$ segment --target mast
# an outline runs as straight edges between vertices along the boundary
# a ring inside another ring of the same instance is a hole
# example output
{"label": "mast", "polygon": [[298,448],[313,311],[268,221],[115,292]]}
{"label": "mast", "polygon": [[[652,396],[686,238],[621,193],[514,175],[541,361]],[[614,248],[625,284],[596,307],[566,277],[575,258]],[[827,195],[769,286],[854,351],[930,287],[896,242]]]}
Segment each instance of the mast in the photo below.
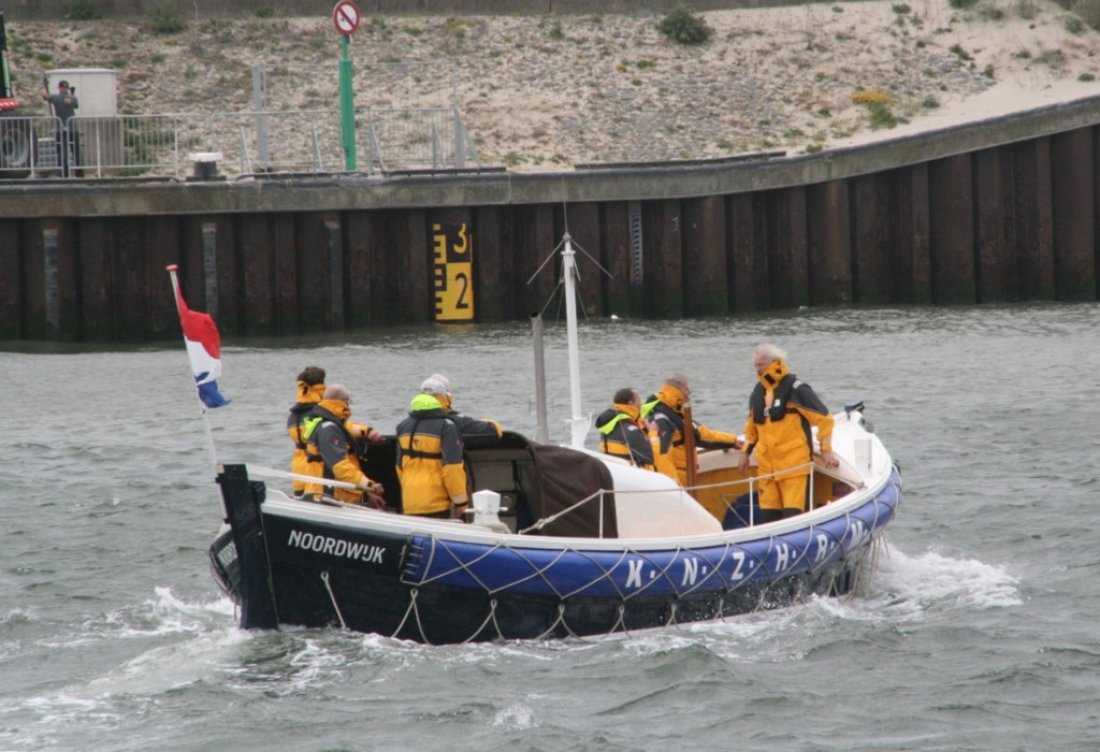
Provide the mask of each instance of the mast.
{"label": "mast", "polygon": [[589,418],[582,413],[580,389],[580,372],[576,306],[576,283],[577,269],[570,234],[566,231],[563,238],[563,248],[562,252],[564,293],[566,305],[567,333],[571,406],[572,416],[569,421],[570,431],[570,445],[574,448],[582,448],[589,428]]}

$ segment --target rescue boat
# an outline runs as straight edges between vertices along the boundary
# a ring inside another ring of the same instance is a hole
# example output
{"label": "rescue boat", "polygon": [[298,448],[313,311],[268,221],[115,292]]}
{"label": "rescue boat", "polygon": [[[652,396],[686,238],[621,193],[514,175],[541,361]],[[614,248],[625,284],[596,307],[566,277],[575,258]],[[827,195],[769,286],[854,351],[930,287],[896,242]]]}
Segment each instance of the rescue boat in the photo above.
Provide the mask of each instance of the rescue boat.
{"label": "rescue boat", "polygon": [[[902,496],[899,472],[886,448],[864,420],[860,403],[836,414],[831,446],[841,462],[831,469],[815,458],[811,472],[809,511],[797,516],[762,525],[751,501],[759,479],[754,465],[742,475],[736,450],[700,450],[695,485],[686,489],[669,477],[583,447],[589,421],[579,414],[579,395],[574,391],[572,446],[551,446],[508,431],[493,446],[466,447],[465,461],[473,488],[472,519],[465,522],[405,516],[394,466],[394,437],[370,446],[363,470],[387,488],[387,510],[295,498],[274,485],[290,473],[244,464],[221,464],[217,475],[225,510],[225,524],[209,549],[213,577],[238,606],[241,628],[337,627],[430,644],[496,640],[578,638],[679,626],[791,605],[811,597],[853,594],[870,581],[887,525],[895,516]],[[575,356],[575,317],[569,308],[574,267],[567,235],[564,258],[571,361]]]}

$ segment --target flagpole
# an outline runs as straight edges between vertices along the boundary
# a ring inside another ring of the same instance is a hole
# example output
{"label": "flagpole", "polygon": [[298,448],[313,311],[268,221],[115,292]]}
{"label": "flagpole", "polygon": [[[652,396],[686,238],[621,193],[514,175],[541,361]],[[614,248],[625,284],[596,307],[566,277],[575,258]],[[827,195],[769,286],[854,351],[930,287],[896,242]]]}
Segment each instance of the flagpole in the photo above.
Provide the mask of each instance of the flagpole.
{"label": "flagpole", "polygon": [[[206,437],[214,471],[217,473],[219,464],[212,430],[208,419],[207,408],[199,396],[197,387],[194,383],[194,375],[191,376],[192,385],[195,389],[195,396],[200,408],[200,414]],[[182,329],[182,313],[180,303],[181,297],[180,286],[177,276],[178,264],[170,264],[166,268],[170,276],[173,292],[173,297]],[[186,339],[184,335],[185,349],[186,347]]]}

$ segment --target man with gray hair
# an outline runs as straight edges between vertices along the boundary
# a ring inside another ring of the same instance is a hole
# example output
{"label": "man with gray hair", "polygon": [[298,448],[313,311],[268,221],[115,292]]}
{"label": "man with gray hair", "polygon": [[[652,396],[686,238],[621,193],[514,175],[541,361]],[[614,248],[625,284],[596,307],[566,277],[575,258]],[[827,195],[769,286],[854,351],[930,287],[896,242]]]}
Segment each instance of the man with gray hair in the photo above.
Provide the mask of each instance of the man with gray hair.
{"label": "man with gray hair", "polygon": [[458,412],[453,408],[454,396],[450,380],[444,374],[434,373],[421,384],[421,393],[430,394],[436,397],[442,406],[447,418],[454,422],[458,429],[465,447],[470,448],[481,448],[494,445],[501,437],[503,432],[501,424],[496,420],[488,418],[476,419]]}
{"label": "man with gray hair", "polygon": [[827,467],[836,467],[840,462],[831,449],[833,419],[828,409],[808,384],[799,380],[788,368],[783,350],[771,343],[761,343],[752,352],[752,363],[759,379],[749,398],[749,413],[744,430],[746,442],[739,464],[742,473],[747,473],[751,455],[755,451],[759,477],[758,490],[762,521],[767,523],[806,512],[813,445],[811,425],[817,427],[822,459]]}
{"label": "man with gray hair", "polygon": [[685,446],[685,431],[691,430],[695,447],[728,449],[741,447],[735,434],[714,430],[692,419],[692,426],[685,426],[684,408],[691,404],[691,389],[687,377],[681,373],[673,373],[665,379],[661,389],[642,406],[641,419],[652,421],[658,440],[655,447],[654,458],[656,470],[672,478],[683,486],[687,485],[688,456]]}
{"label": "man with gray hair", "polygon": [[395,467],[402,494],[402,509],[405,514],[425,517],[461,519],[469,500],[468,478],[465,470],[462,439],[455,421],[448,417],[450,406],[449,381],[437,374],[422,383],[420,391],[410,402],[408,416],[396,428],[397,441]]}

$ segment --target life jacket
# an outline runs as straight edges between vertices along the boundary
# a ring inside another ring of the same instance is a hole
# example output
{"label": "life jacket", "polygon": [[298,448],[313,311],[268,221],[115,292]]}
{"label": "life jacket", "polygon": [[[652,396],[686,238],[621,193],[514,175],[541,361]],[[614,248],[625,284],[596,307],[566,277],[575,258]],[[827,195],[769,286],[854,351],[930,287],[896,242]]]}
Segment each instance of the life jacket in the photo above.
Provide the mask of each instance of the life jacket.
{"label": "life jacket", "polygon": [[788,404],[795,389],[800,383],[794,374],[786,373],[773,389],[773,397],[770,405],[765,405],[766,388],[759,382],[755,385],[750,397],[750,404],[754,422],[761,424],[768,418],[774,421],[780,420],[787,412]]}
{"label": "life jacket", "polygon": [[595,425],[601,434],[601,450],[607,454],[625,459],[636,465],[645,469],[653,469],[653,448],[646,433],[638,424],[639,409],[627,404],[615,404],[595,418]]}
{"label": "life jacket", "polygon": [[[350,451],[354,449],[355,439],[346,427],[345,422],[328,410],[316,405],[305,420],[307,442],[315,437],[318,429],[325,424],[331,424],[348,445]],[[326,464],[323,477],[330,479],[336,478]],[[314,455],[317,461],[324,462],[319,453]],[[316,445],[315,440],[310,443],[314,449]]]}
{"label": "life jacket", "polygon": [[[355,439],[346,426],[346,418],[336,414],[327,405],[335,406],[342,403],[323,401],[314,407],[303,421],[304,431],[309,455],[317,458],[320,463],[321,472],[316,474],[327,479],[355,482],[348,475],[360,476],[361,470],[355,451]],[[341,478],[333,471],[333,467],[324,461],[317,442],[322,426],[327,430],[335,431],[347,448],[346,456],[334,464],[341,465],[345,477]],[[363,491],[357,489],[333,488],[332,495],[339,500],[355,504],[363,503]],[[323,487],[319,484],[307,486],[306,492],[315,495],[323,492]]]}
{"label": "life jacket", "polygon": [[302,434],[302,425],[306,414],[314,407],[316,403],[296,403],[289,408],[288,429],[297,429],[291,433],[291,438],[294,443],[296,448],[304,451],[306,447],[306,443]]}
{"label": "life jacket", "polygon": [[668,454],[673,447],[681,447],[684,443],[684,420],[679,408],[686,401],[683,393],[678,389],[668,384],[664,384],[659,392],[651,396],[642,407],[641,418],[654,421],[657,425],[660,441],[659,454]]}
{"label": "life jacket", "polygon": [[655,469],[681,484],[686,483],[686,463],[683,447],[684,423],[683,416],[676,408],[684,402],[684,395],[674,387],[664,383],[661,391],[649,397],[642,408],[641,415],[644,419],[651,420],[656,424],[656,437],[653,447]]}
{"label": "life jacket", "polygon": [[678,389],[668,384],[664,384],[661,391],[652,397],[649,415],[656,424],[660,441],[655,453],[655,463],[658,470],[684,485],[687,479],[687,455],[684,436],[687,429],[692,431],[696,448],[734,448],[738,446],[736,436],[730,433],[714,430],[695,421],[690,425],[686,424],[681,409],[686,400],[685,395]]}
{"label": "life jacket", "polygon": [[744,451],[748,453],[755,450],[758,466],[762,474],[792,469],[792,475],[809,474],[809,467],[803,468],[811,461],[813,444],[812,426],[817,425],[823,451],[829,451],[833,424],[832,417],[810,386],[790,373],[782,360],[775,360],[760,376],[750,395],[748,420],[744,431],[750,442]]}

